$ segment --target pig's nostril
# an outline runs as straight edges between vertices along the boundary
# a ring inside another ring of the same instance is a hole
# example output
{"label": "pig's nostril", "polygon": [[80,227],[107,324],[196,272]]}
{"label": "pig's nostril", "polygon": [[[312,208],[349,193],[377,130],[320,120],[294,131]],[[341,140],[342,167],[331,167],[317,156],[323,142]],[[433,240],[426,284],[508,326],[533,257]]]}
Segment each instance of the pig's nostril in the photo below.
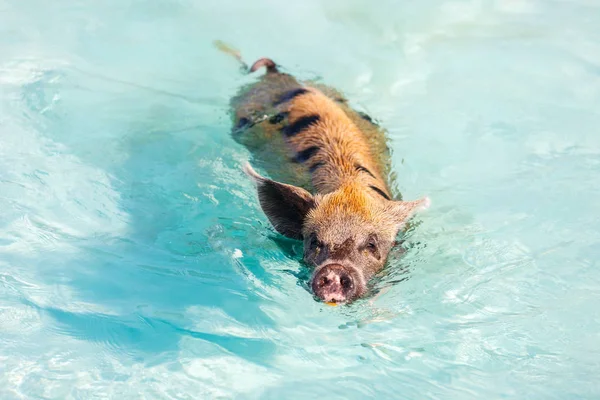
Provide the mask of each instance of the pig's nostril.
{"label": "pig's nostril", "polygon": [[326,277],[322,277],[321,280],[321,286],[325,286],[329,284],[329,279]]}
{"label": "pig's nostril", "polygon": [[350,277],[348,276],[342,276],[340,280],[341,286],[346,290],[350,289],[352,286],[352,281]]}

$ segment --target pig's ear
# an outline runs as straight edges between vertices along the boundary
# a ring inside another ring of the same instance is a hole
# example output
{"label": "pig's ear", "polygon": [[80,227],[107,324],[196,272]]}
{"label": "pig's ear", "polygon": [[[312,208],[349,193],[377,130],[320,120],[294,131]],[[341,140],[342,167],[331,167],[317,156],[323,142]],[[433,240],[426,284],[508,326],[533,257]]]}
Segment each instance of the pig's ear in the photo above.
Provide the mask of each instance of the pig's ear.
{"label": "pig's ear", "polygon": [[393,212],[395,220],[399,223],[401,228],[402,228],[411,217],[418,212],[425,210],[430,207],[431,201],[428,196],[418,200],[412,201],[394,201]]}
{"label": "pig's ear", "polygon": [[253,179],[256,185],[260,204],[262,209],[275,229],[283,235],[291,238],[301,240],[302,238],[302,226],[307,213],[314,205],[314,200],[312,195],[307,191],[301,188],[290,185],[280,183],[260,176],[247,162],[244,166],[244,172]]}

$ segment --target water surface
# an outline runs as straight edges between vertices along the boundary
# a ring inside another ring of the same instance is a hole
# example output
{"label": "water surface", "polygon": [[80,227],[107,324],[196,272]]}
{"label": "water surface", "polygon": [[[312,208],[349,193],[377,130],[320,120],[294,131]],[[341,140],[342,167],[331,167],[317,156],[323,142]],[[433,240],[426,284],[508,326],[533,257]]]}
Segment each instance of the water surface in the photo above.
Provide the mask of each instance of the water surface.
{"label": "water surface", "polygon": [[[0,399],[87,399],[310,398],[539,398],[600,398],[600,201],[600,7],[593,1],[496,0],[478,1],[262,1],[4,0],[0,10]],[[211,47],[216,38],[238,46],[248,62],[267,55],[301,78],[320,78],[336,87],[388,129],[399,186],[407,200],[429,194],[434,204],[406,236],[407,255],[392,261],[378,283],[381,294],[348,307],[328,307],[316,302],[304,286],[299,244],[278,238],[261,212],[251,184],[239,168],[250,154],[230,137],[229,99],[239,86],[255,78],[242,76],[236,63]]]}

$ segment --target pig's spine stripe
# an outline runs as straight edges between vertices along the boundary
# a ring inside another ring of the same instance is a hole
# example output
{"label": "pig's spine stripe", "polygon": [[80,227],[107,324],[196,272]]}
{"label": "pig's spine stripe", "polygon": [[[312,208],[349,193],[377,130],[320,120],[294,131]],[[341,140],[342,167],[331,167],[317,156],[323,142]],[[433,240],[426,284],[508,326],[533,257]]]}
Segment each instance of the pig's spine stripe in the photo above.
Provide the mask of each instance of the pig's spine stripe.
{"label": "pig's spine stripe", "polygon": [[388,200],[391,200],[389,196],[384,192],[380,189],[376,187],[371,185],[369,187],[383,197]]}
{"label": "pig's spine stripe", "polygon": [[313,164],[309,167],[309,172],[312,173],[313,173],[318,169],[324,165],[324,163],[322,162],[317,162]]}
{"label": "pig's spine stripe", "polygon": [[294,136],[308,128],[313,124],[319,121],[320,117],[316,115],[310,115],[299,118],[291,124],[283,128],[282,131],[285,135],[289,137]]}
{"label": "pig's spine stripe", "polygon": [[293,99],[294,98],[308,92],[308,90],[304,88],[299,88],[292,90],[285,93],[277,100],[273,103],[273,106],[278,106]]}
{"label": "pig's spine stripe", "polygon": [[361,165],[357,164],[356,163],[355,168],[359,171],[361,171],[366,173],[375,179],[377,179],[371,171],[370,171],[366,168]]}
{"label": "pig's spine stripe", "polygon": [[287,112],[281,112],[270,117],[269,119],[269,123],[274,124],[278,124],[284,121],[288,114]]}
{"label": "pig's spine stripe", "polygon": [[240,133],[245,130],[253,126],[254,125],[250,119],[245,117],[241,117],[243,118],[240,118],[234,129],[234,133]]}
{"label": "pig's spine stripe", "polygon": [[319,147],[315,146],[311,146],[302,151],[298,152],[295,158],[295,161],[298,162],[302,163],[308,160],[313,156],[319,151]]}

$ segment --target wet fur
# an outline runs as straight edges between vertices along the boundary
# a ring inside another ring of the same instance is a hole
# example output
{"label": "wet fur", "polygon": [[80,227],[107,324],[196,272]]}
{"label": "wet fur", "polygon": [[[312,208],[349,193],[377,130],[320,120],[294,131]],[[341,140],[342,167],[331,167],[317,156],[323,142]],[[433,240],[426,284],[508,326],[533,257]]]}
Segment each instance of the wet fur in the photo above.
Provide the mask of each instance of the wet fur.
{"label": "wet fur", "polygon": [[394,243],[397,233],[417,210],[429,207],[428,198],[408,202],[395,200],[390,171],[390,155],[384,131],[367,116],[352,109],[336,89],[312,82],[298,82],[294,77],[281,72],[273,61],[262,58],[250,67],[249,72],[263,68],[267,71],[257,82],[243,89],[232,101],[234,113],[234,138],[251,150],[254,157],[253,163],[264,169],[274,180],[261,176],[248,164],[244,170],[255,181],[261,207],[277,231],[286,236],[304,241],[304,260],[315,268],[313,276],[336,276],[337,272],[352,278],[352,292],[341,293],[341,285],[319,287],[313,279],[313,290],[324,289],[318,296],[344,302],[361,296],[366,292],[369,279],[381,270]]}
{"label": "wet fur", "polygon": [[[360,154],[356,159],[356,165],[343,165],[345,170],[368,174],[379,183],[375,186],[391,198],[400,197],[390,172],[390,152],[384,130],[374,123],[370,117],[351,108],[346,99],[336,89],[314,82],[299,82],[292,76],[284,73],[267,71],[256,83],[242,89],[230,102],[234,113],[234,138],[253,152],[253,163],[263,169],[276,180],[292,183],[311,191],[319,191],[327,186],[327,174],[331,172],[330,168],[324,168],[323,158],[328,156],[337,157],[359,150]],[[322,119],[318,125],[290,135],[285,132],[294,132],[294,123],[313,114]],[[302,152],[312,147],[323,149],[322,153],[303,158]],[[335,153],[336,140],[342,145],[349,145],[344,154]],[[320,140],[319,135],[325,131],[330,141]],[[282,171],[282,163],[287,164],[286,170]]]}

